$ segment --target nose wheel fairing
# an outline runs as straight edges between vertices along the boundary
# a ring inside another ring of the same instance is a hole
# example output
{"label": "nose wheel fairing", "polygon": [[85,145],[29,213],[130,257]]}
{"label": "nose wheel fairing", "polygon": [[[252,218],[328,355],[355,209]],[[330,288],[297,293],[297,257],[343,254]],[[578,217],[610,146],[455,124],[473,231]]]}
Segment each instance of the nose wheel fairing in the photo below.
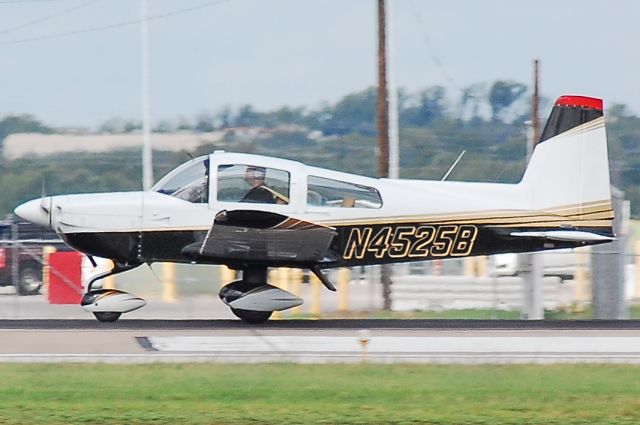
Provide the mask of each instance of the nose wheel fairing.
{"label": "nose wheel fairing", "polygon": [[[85,293],[81,301],[81,306],[87,311],[95,314],[99,321],[113,321],[117,320],[120,314],[130,312],[138,309],[146,305],[146,301],[141,298],[120,290],[112,289],[100,289]],[[117,315],[113,320],[101,320],[101,317],[109,317]]]}
{"label": "nose wheel fairing", "polygon": [[104,322],[115,322],[120,318],[121,314],[130,312],[139,309],[146,305],[146,301],[141,298],[123,291],[114,289],[92,289],[94,283],[106,277],[121,273],[139,266],[139,263],[129,264],[122,264],[114,261],[114,267],[110,271],[97,275],[88,283],[86,292],[81,299],[81,306],[87,311],[93,313],[97,320]]}

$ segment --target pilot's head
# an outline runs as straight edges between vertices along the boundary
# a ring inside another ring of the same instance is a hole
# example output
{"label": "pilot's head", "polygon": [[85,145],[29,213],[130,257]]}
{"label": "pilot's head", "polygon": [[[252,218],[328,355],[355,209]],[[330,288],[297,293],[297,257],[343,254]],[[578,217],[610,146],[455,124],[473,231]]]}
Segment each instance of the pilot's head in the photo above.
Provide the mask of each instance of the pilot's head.
{"label": "pilot's head", "polygon": [[252,186],[256,186],[264,184],[266,174],[266,170],[264,167],[252,166],[247,166],[245,173],[245,180]]}

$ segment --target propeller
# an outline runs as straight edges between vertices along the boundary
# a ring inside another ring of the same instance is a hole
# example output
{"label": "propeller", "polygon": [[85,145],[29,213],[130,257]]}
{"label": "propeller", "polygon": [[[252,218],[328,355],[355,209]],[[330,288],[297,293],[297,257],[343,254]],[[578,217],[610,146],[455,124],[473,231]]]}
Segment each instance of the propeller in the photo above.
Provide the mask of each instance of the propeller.
{"label": "propeller", "polygon": [[45,180],[43,176],[42,181],[41,192],[40,207],[44,212],[48,214],[48,219],[49,217],[48,223],[50,229],[52,225],[52,209],[53,207],[52,202],[53,196],[46,196],[46,189]]}

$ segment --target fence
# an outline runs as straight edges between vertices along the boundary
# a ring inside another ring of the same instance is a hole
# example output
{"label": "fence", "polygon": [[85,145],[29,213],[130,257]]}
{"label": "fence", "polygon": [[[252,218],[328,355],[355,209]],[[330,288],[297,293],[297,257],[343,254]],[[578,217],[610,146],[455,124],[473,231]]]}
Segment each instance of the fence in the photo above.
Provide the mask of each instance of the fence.
{"label": "fence", "polygon": [[[497,276],[496,259],[472,258],[461,260],[449,260],[397,265],[393,267],[392,306],[393,310],[433,310],[479,308],[504,309],[510,310],[520,308],[522,303],[522,283],[519,277]],[[331,280],[338,288],[337,295],[326,291],[314,276],[299,270],[273,269],[270,273],[270,282],[294,293],[305,300],[305,305],[282,314],[318,314],[329,311],[376,310],[382,305],[377,266],[350,269],[339,269],[331,272]],[[4,267],[10,283],[19,293],[22,265],[35,262],[39,263],[43,281],[42,293],[50,302],[67,302],[76,304],[90,276],[111,266],[108,262],[99,263],[99,269],[93,269],[85,259],[82,273],[69,275],[69,258],[57,263],[48,261],[60,254],[48,238],[20,238],[13,226],[11,232],[12,238],[2,240],[2,250],[0,254],[0,269]],[[145,297],[172,303],[191,297],[209,296],[215,298],[220,287],[238,277],[225,267],[215,266],[160,264],[149,267],[143,265],[137,269],[102,281],[104,287],[115,287]],[[543,304],[546,309],[563,308],[567,306],[589,304],[591,297],[589,251],[573,251],[569,253],[544,254],[548,256],[572,256],[578,258],[569,276],[548,276],[543,279]],[[626,301],[633,303],[640,298],[640,242],[636,242],[634,254],[625,256],[626,270]],[[69,294],[61,300],[58,296],[61,290]],[[58,240],[57,248],[64,248]]]}

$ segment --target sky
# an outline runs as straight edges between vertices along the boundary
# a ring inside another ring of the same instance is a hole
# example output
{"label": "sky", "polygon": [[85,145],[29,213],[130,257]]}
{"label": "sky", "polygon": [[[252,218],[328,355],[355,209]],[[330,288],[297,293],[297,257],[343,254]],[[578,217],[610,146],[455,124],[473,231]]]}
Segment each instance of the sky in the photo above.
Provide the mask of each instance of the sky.
{"label": "sky", "polygon": [[[377,84],[376,0],[150,0],[151,113],[153,122],[193,117],[201,113],[214,113],[226,106],[237,107],[248,103],[263,111],[286,106],[314,108],[334,103],[345,95]],[[637,46],[640,39],[640,1],[630,0],[465,0],[389,0],[396,84],[412,93],[433,85],[444,85],[452,98],[457,98],[465,86],[508,79],[531,85],[533,58],[541,60],[541,89],[544,96],[552,99],[565,93],[602,97],[607,105],[624,102],[634,114],[640,114],[640,57]],[[0,0],[0,115],[28,113],[50,125],[95,127],[111,118],[140,119],[142,112],[141,75],[140,4],[139,0]]]}

